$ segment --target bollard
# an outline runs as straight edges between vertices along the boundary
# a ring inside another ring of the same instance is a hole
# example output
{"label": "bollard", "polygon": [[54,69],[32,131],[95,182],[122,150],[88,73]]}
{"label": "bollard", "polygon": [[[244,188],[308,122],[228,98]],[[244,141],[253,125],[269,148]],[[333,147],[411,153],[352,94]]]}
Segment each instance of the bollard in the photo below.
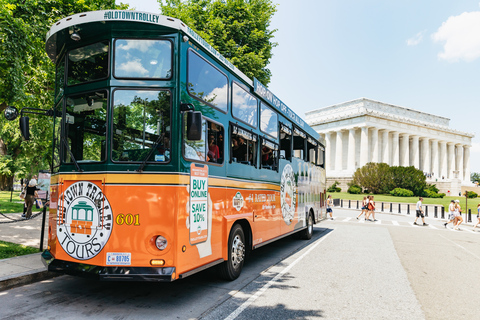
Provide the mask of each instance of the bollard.
{"label": "bollard", "polygon": [[428,206],[425,206],[425,217],[428,217]]}
{"label": "bollard", "polygon": [[471,217],[471,209],[468,209],[468,222],[472,222]]}
{"label": "bollard", "polygon": [[381,205],[381,212],[384,212],[384,202],[382,202]]}
{"label": "bollard", "polygon": [[340,207],[343,208],[343,199],[339,200],[341,201],[341,203]]}
{"label": "bollard", "polygon": [[401,211],[401,205],[399,202],[398,207],[398,212],[400,215]]}
{"label": "bollard", "polygon": [[438,210],[436,205],[434,208],[434,218],[438,218],[438,211],[437,213]]}
{"label": "bollard", "polygon": [[410,214],[410,204],[407,204],[407,214]]}
{"label": "bollard", "polygon": [[359,209],[359,200],[357,200],[357,207],[355,208]]}
{"label": "bollard", "polygon": [[393,211],[393,207],[392,209],[393,204],[391,202],[390,204],[390,213],[394,212]]}
{"label": "bollard", "polygon": [[349,200],[348,208],[350,209],[351,207],[351,200]]}
{"label": "bollard", "polygon": [[445,219],[445,209],[443,205],[441,208],[441,218],[444,219]]}

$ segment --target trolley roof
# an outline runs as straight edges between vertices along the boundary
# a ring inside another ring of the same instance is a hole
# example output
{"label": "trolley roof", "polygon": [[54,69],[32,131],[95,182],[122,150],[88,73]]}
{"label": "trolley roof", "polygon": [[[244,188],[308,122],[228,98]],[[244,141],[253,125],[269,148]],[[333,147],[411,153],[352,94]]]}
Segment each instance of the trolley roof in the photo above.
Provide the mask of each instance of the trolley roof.
{"label": "trolley roof", "polygon": [[70,36],[75,32],[83,34],[97,34],[103,31],[109,31],[112,23],[119,24],[133,24],[130,29],[135,30],[134,24],[143,24],[160,27],[166,30],[176,31],[180,31],[211,54],[236,75],[244,81],[261,97],[275,108],[291,119],[296,125],[305,130],[316,139],[319,139],[319,134],[307,125],[304,120],[289,108],[263,85],[256,79],[253,81],[249,78],[195,32],[180,20],[173,18],[153,13],[138,11],[114,10],[104,10],[102,11],[92,11],[69,16],[59,21],[53,25],[47,34],[46,39],[46,51],[49,58],[55,63],[58,55],[65,44],[65,42],[70,40]]}

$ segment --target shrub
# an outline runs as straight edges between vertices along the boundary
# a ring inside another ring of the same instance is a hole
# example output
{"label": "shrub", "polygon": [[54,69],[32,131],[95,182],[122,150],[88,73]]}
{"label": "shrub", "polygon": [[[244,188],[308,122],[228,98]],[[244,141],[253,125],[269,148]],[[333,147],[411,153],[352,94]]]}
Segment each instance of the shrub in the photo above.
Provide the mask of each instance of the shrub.
{"label": "shrub", "polygon": [[348,188],[347,192],[350,194],[361,194],[362,190],[361,187],[360,187],[356,185],[352,185]]}
{"label": "shrub", "polygon": [[473,191],[467,191],[467,197],[470,198],[477,198],[478,196],[478,194]]}
{"label": "shrub", "polygon": [[341,192],[341,188],[340,188],[336,186],[340,183],[337,181],[335,181],[327,190],[327,192]]}
{"label": "shrub", "polygon": [[392,196],[407,197],[413,197],[414,195],[415,194],[411,191],[406,189],[400,188],[395,188],[394,190],[390,191],[390,193]]}
{"label": "shrub", "polygon": [[429,189],[425,189],[424,192],[424,197],[431,198],[443,198],[445,195],[445,193],[438,193],[433,191]]}

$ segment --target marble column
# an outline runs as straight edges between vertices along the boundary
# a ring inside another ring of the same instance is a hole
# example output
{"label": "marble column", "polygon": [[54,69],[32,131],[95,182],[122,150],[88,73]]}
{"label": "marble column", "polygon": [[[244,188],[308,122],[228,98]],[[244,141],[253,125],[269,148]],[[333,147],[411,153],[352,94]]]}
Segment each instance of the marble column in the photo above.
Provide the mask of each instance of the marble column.
{"label": "marble column", "polygon": [[464,163],[464,150],[463,145],[457,145],[457,157],[456,162],[458,173],[458,177],[460,180],[464,180],[464,167],[463,169]]}
{"label": "marble column", "polygon": [[350,173],[355,171],[355,159],[356,155],[355,146],[355,128],[351,128],[352,129],[349,129],[348,140],[348,144],[347,165],[347,169]]}
{"label": "marble column", "polygon": [[439,179],[443,179],[447,178],[448,173],[447,162],[447,145],[445,141],[441,141],[440,143],[439,158]]}
{"label": "marble column", "polygon": [[432,140],[431,151],[431,171],[433,174],[432,178],[434,179],[438,179],[439,177],[439,166],[438,147],[438,140]]}
{"label": "marble column", "polygon": [[410,155],[412,160],[411,164],[417,169],[421,168],[420,167],[420,161],[419,142],[419,136],[412,136],[412,142],[410,150]]}
{"label": "marble column", "polygon": [[397,132],[393,132],[392,135],[392,154],[391,165],[394,166],[399,166],[399,133]]}
{"label": "marble column", "polygon": [[470,168],[470,146],[465,145],[464,148],[464,181],[468,183],[470,183],[470,173],[471,175]]}
{"label": "marble column", "polygon": [[343,132],[340,130],[336,132],[336,139],[335,158],[335,162],[334,167],[335,167],[334,171],[341,171],[343,168]]}
{"label": "marble column", "polygon": [[431,170],[430,163],[430,148],[429,139],[427,138],[422,138],[421,143],[422,143],[421,152],[421,166],[420,170],[421,170],[425,173],[430,173],[430,168]]}
{"label": "marble column", "polygon": [[333,132],[328,132],[325,134],[326,154],[326,168],[329,170],[333,170],[333,166],[332,155],[333,157],[332,150],[333,150],[332,145],[332,136]]}
{"label": "marble column", "polygon": [[452,179],[455,177],[454,172],[455,170],[456,172],[456,164],[455,147],[454,143],[448,143],[447,146],[447,165],[448,179]]}
{"label": "marble column", "polygon": [[388,130],[384,130],[382,134],[382,151],[381,149],[382,156],[381,161],[389,165],[391,164],[390,155],[390,147],[389,136],[389,132]]}
{"label": "marble column", "polygon": [[371,154],[372,156],[372,160],[370,161],[377,163],[379,162],[379,156],[378,158],[379,152],[379,145],[378,132],[378,128],[372,128],[372,150]]}
{"label": "marble column", "polygon": [[409,134],[403,134],[401,135],[400,148],[400,166],[404,166],[405,167],[409,166]]}
{"label": "marble column", "polygon": [[369,151],[368,146],[369,143],[368,138],[368,134],[369,128],[367,127],[362,127],[361,130],[360,150],[360,167],[363,167],[368,161],[368,155]]}

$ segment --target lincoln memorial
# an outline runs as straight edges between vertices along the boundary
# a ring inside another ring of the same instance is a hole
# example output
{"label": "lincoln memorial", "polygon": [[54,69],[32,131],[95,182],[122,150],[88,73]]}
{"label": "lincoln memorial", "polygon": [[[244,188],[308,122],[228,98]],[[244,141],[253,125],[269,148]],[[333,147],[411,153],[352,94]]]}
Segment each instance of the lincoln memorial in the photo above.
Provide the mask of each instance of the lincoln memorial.
{"label": "lincoln memorial", "polygon": [[335,181],[339,181],[343,192],[347,190],[347,184],[351,179],[355,171],[369,162],[382,162],[392,166],[412,166],[424,172],[427,178],[427,183],[435,184],[440,190],[448,195],[458,195],[461,189],[461,185],[470,185],[470,151],[473,134],[452,129],[448,126],[451,119],[368,99],[363,98],[311,111],[306,113],[306,121],[326,140],[326,163],[327,187]]}

